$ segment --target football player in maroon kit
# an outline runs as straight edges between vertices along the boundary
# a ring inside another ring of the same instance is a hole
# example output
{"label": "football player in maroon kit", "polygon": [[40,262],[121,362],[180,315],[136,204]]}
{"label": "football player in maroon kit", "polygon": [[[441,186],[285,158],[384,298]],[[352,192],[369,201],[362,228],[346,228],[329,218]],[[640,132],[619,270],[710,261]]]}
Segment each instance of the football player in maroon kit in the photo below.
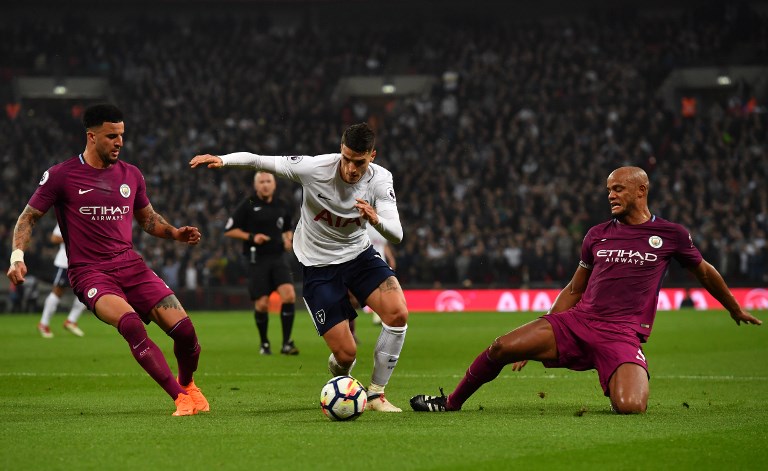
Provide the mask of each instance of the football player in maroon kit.
{"label": "football player in maroon kit", "polygon": [[648,207],[649,178],[639,167],[623,167],[612,171],[607,180],[608,200],[613,218],[590,229],[584,238],[579,265],[570,283],[561,291],[547,314],[498,338],[474,360],[453,392],[447,396],[416,395],[410,401],[414,411],[434,412],[457,411],[482,385],[495,379],[506,364],[513,364],[513,370],[518,371],[530,360],[536,360],[551,368],[559,367],[579,371],[596,369],[605,396],[610,398],[612,409],[621,414],[646,412],[649,392],[649,378],[646,359],[641,346],[650,335],[655,317],[659,290],[669,264],[674,259],[693,273],[701,284],[727,309],[737,325],[741,323],[760,325],[761,321],[741,308],[717,270],[702,257],[686,228],[653,215]]}
{"label": "football player in maroon kit", "polygon": [[[54,166],[46,171],[15,226],[8,278],[16,285],[23,283],[27,270],[23,260],[24,250],[29,246],[32,230],[37,221],[53,206],[61,230],[69,260],[68,274],[74,293],[102,321],[115,327],[128,343],[135,359],[176,403],[175,416],[192,415],[210,410],[208,402],[192,379],[198,365],[200,348],[192,322],[174,294],[133,249],[132,236],[132,219],[136,220],[144,231],[156,237],[170,239],[191,245],[199,244],[201,233],[196,227],[187,226],[175,228],[154,210],[147,196],[144,178],[138,168],[119,159],[124,140],[123,112],[111,104],[98,104],[86,109],[83,119],[87,142],[83,153]],[[174,342],[174,351],[178,365],[178,377],[174,377],[162,352],[148,336],[144,325],[154,321]]]}

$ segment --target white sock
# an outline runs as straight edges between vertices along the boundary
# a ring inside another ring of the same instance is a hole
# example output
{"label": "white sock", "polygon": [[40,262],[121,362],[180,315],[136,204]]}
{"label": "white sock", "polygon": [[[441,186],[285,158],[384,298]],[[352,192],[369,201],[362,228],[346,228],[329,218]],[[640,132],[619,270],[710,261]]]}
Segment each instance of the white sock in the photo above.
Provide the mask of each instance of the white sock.
{"label": "white sock", "polygon": [[331,353],[328,360],[329,371],[335,376],[345,376],[350,375],[351,371],[354,367],[356,363],[356,358],[349,367],[350,368],[345,368],[338,363],[333,353]]}
{"label": "white sock", "polygon": [[402,327],[392,327],[382,323],[382,329],[374,350],[374,365],[371,383],[374,386],[379,386],[383,389],[387,384],[398,361],[404,342],[407,329],[407,325]]}
{"label": "white sock", "polygon": [[70,311],[67,320],[72,323],[77,323],[82,313],[86,306],[76,297],[75,297]]}
{"label": "white sock", "polygon": [[50,321],[56,310],[60,299],[61,298],[54,293],[52,291],[46,298],[44,302],[44,307],[41,318],[40,323],[46,326],[50,325]]}

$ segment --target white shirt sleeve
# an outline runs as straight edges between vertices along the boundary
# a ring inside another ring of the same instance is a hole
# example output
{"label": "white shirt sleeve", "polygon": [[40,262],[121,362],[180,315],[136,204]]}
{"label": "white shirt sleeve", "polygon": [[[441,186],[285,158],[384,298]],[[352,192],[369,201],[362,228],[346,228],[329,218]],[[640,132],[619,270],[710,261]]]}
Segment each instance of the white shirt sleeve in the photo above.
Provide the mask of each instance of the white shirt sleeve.
{"label": "white shirt sleeve", "polygon": [[321,170],[320,167],[324,164],[328,165],[335,163],[326,159],[318,159],[318,157],[330,157],[328,156],[315,156],[315,157],[299,155],[283,156],[268,156],[255,154],[247,152],[237,152],[219,156],[225,166],[251,167],[257,170],[262,170],[274,173],[276,175],[303,184],[308,180],[312,180],[314,174]]}
{"label": "white shirt sleeve", "polygon": [[372,226],[390,242],[397,244],[401,242],[403,238],[403,229],[399,217],[393,185],[393,181],[391,173],[387,172],[385,178],[376,187],[374,191],[375,197],[374,206],[379,220],[378,224]]}
{"label": "white shirt sleeve", "polygon": [[373,226],[376,230],[390,242],[395,243],[400,243],[403,238],[403,229],[399,218],[399,214],[396,208],[392,209],[388,209],[377,212],[379,223]]}
{"label": "white shirt sleeve", "polygon": [[277,163],[278,156],[266,156],[245,152],[237,152],[219,156],[225,166],[240,166],[253,167],[260,170],[265,170],[271,172],[275,172]]}

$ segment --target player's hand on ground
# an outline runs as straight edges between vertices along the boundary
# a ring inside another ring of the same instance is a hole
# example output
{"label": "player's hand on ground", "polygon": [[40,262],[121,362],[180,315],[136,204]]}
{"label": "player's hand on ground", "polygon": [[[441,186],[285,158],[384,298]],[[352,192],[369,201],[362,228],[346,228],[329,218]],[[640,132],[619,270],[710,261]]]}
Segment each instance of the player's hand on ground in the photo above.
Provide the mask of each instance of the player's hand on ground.
{"label": "player's hand on ground", "polygon": [[14,285],[19,285],[25,282],[25,276],[27,272],[27,267],[23,261],[19,261],[12,264],[9,268],[7,275],[9,279]]}
{"label": "player's hand on ground", "polygon": [[177,241],[186,243],[189,245],[196,245],[200,242],[201,238],[201,233],[198,228],[191,226],[185,226],[178,228],[175,238]]}
{"label": "player's hand on ground", "polygon": [[761,325],[762,321],[754,316],[750,313],[742,309],[737,312],[731,312],[730,315],[739,326],[741,322],[748,324]]}
{"label": "player's hand on ground", "polygon": [[529,360],[525,360],[521,361],[515,362],[511,364],[511,369],[514,371],[520,371],[527,365],[528,361]]}
{"label": "player's hand on ground", "polygon": [[223,167],[223,162],[221,158],[217,156],[209,154],[195,156],[190,162],[190,167],[195,168],[201,165],[207,165],[208,168],[219,168]]}
{"label": "player's hand on ground", "polygon": [[378,216],[374,208],[370,205],[368,201],[356,197],[357,204],[355,204],[355,208],[359,210],[362,218],[369,221],[369,223],[375,225],[379,223]]}

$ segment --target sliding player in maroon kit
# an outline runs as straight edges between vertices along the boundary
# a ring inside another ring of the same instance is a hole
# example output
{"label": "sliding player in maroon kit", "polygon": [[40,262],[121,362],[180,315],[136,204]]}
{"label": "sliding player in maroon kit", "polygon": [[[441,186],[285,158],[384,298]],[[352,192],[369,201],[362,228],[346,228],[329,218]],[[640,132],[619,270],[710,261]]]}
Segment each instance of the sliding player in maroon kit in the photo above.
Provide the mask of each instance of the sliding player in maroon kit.
{"label": "sliding player in maroon kit", "polygon": [[[171,239],[191,245],[199,244],[201,234],[195,226],[173,227],[153,209],[147,196],[144,178],[138,168],[117,159],[123,145],[124,125],[122,112],[111,104],[89,106],[83,117],[87,142],[83,153],[52,167],[44,173],[37,189],[17,221],[13,237],[13,250],[7,275],[14,285],[23,284],[27,269],[23,260],[23,250],[29,246],[33,226],[53,205],[61,229],[69,260],[68,275],[74,292],[100,320],[115,327],[130,345],[133,356],[145,370],[173,399],[177,408],[175,416],[191,415],[209,410],[209,404],[191,378],[197,368],[200,350],[194,326],[171,289],[150,269],[132,247],[132,218],[136,220],[144,231],[156,237]],[[154,321],[174,340],[174,351],[178,364],[178,378],[174,377],[162,352],[148,336],[144,324]]]}
{"label": "sliding player in maroon kit", "polygon": [[475,359],[454,391],[448,396],[417,395],[410,400],[414,411],[435,412],[456,411],[484,384],[496,378],[506,364],[513,364],[513,370],[520,370],[530,360],[540,361],[547,367],[561,367],[579,371],[596,369],[604,394],[609,397],[614,411],[623,414],[646,412],[649,392],[649,378],[646,359],[641,346],[649,338],[655,317],[659,290],[670,262],[674,259],[692,271],[701,284],[727,309],[735,322],[760,325],[761,321],[741,308],[717,270],[703,259],[685,228],[650,214],[647,204],[649,181],[645,171],[636,167],[622,167],[611,173],[607,180],[608,198],[613,219],[591,228],[584,239],[579,266],[571,281],[559,294],[548,314],[498,338]]}

